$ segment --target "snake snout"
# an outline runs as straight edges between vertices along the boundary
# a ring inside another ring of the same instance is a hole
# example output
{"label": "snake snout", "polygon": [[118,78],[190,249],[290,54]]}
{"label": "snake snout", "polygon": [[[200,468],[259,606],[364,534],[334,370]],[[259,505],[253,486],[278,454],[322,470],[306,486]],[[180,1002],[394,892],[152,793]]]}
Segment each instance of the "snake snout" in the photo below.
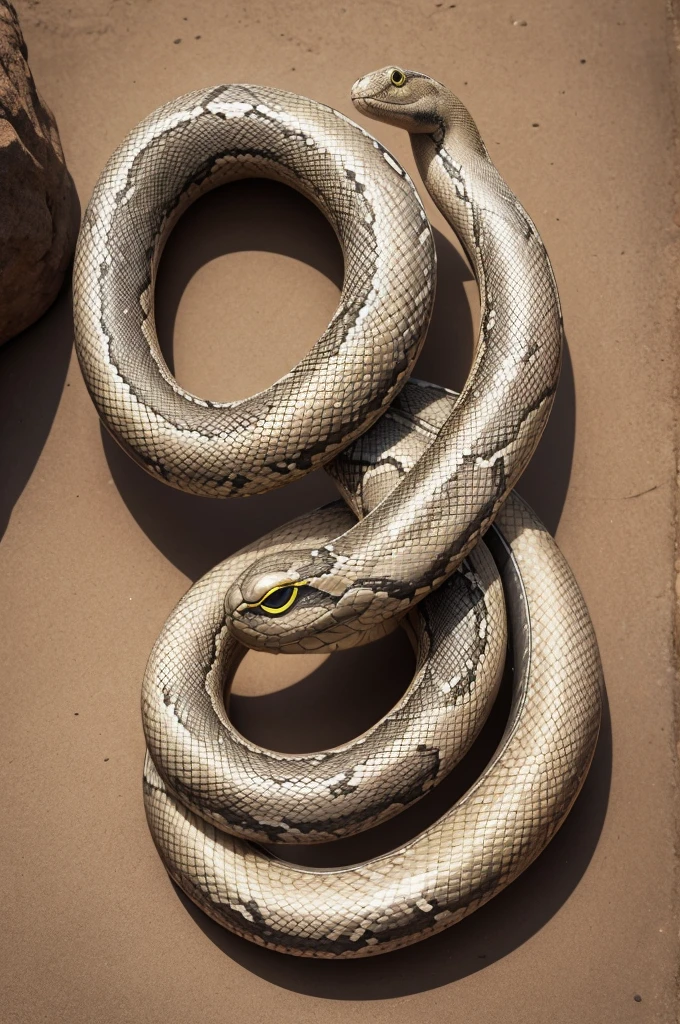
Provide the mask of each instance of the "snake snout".
{"label": "snake snout", "polygon": [[228,616],[232,616],[241,605],[245,603],[245,601],[242,590],[238,583],[234,583],[227,592],[224,601],[225,611]]}
{"label": "snake snout", "polygon": [[350,92],[351,101],[355,103],[359,100],[367,99],[376,94],[383,85],[379,86],[376,82],[376,73],[369,73],[356,81],[352,86]]}

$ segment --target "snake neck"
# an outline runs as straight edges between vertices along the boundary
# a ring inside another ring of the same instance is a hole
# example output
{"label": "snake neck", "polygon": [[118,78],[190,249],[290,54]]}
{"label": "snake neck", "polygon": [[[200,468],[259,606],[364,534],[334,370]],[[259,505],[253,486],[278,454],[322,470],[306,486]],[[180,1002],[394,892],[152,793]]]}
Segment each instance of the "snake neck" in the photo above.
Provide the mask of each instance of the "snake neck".
{"label": "snake neck", "polygon": [[[359,591],[370,609],[370,617],[389,616],[418,601],[452,574],[490,524],[531,458],[549,415],[558,379],[562,339],[562,317],[554,277],[547,253],[535,226],[492,163],[473,123],[463,108],[464,115],[457,110],[432,134],[411,135],[415,158],[427,190],[463,244],[479,287],[481,312],[474,362],[456,408],[422,459],[371,514],[331,546],[338,559],[328,582],[336,594],[344,585],[352,595]],[[325,589],[323,576],[315,585]]]}
{"label": "snake neck", "polygon": [[[464,119],[455,107],[441,122],[440,128],[432,134],[412,134],[410,138],[412,149],[421,178],[437,207],[452,228],[462,245],[478,285],[480,300],[480,329],[475,348],[476,355],[487,336],[489,308],[492,302],[508,310],[518,304],[518,276],[512,274],[507,258],[508,234],[516,236],[519,228],[526,234],[533,225],[491,161],[474,122],[468,117]],[[491,275],[496,277],[497,288],[489,292]],[[468,379],[474,378],[474,364]],[[518,219],[525,221],[523,226],[516,223]]]}

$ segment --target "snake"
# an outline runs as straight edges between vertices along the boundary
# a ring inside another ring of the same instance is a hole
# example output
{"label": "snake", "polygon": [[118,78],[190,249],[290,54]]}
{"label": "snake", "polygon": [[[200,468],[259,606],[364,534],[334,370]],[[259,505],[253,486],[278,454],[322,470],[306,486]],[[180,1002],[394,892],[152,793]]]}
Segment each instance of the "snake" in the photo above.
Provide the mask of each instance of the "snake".
{"label": "snake", "polygon": [[[458,96],[426,74],[390,65],[363,77],[351,89],[359,113],[408,131],[416,166],[430,197],[458,236],[478,284],[481,310],[474,360],[460,395],[409,377],[427,334],[435,291],[436,257],[431,226],[412,180],[395,157],[370,133],[330,106],[272,87],[233,84],[195,91],[164,105],[133,129],[102,171],[84,218],[74,261],[74,310],[77,354],[87,387],[106,429],[141,466],[170,485],[202,496],[246,496],[276,488],[323,465],[339,486],[341,500],[300,516],[228,558],[193,585],[170,616],[150,656],[141,691],[145,739],[144,800],[151,834],[170,877],[210,917],[250,942],[295,955],[337,959],[373,955],[416,942],[458,922],[505,887],[541,853],[568,813],[589,771],[600,723],[604,687],[595,632],[578,585],[551,535],[514,489],[543,432],[557,388],[563,340],[562,314],[552,266],[536,227],[492,162],[474,120]],[[209,402],[179,386],[163,357],[154,324],[154,282],[164,244],[177,219],[202,193],[229,182],[254,175],[290,184],[318,206],[337,233],[346,266],[339,305],[322,337],[296,367],[265,391],[236,403]],[[228,719],[228,692],[238,665],[249,649],[278,653],[330,651],[372,642],[403,627],[417,657],[414,678],[397,705],[365,733],[334,749],[294,755],[265,750],[243,737]],[[375,826],[427,794],[471,748],[496,697],[508,647],[512,655],[513,703],[499,748],[476,782],[439,820],[396,850],[349,867],[312,869],[276,857],[269,844],[326,842]]]}

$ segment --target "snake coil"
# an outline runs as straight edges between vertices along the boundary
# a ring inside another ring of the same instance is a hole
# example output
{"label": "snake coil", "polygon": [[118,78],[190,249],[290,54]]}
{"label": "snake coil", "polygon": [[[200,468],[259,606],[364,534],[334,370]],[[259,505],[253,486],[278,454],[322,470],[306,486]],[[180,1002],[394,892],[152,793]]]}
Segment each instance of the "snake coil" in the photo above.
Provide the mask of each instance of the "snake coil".
{"label": "snake coil", "polygon": [[[550,411],[559,373],[563,324],[552,269],[537,230],[494,166],[466,108],[446,87],[417,72],[387,67],[356,82],[351,98],[363,114],[407,129],[426,190],[461,239],[480,288],[481,319],[474,363],[461,396],[409,377],[427,330],[434,295],[435,253],[428,219],[408,174],[378,141],[334,109],[273,88],[231,84],[188,94],[157,110],[132,131],[105,167],[83,221],[74,273],[77,352],[87,385],[106,427],[141,465],[170,484],[200,495],[248,495],[279,486],[323,464],[336,480],[344,500],[303,515],[225,560],[192,587],[168,619],[150,657],[141,694],[147,751],[144,773],[145,807],[153,837],[170,876],[209,916],[250,941],[296,955],[349,958],[398,948],[452,925],[507,885],[541,852],[568,813],[588,770],[598,734],[602,698],[599,654],[588,612],[569,568],[545,528],[512,490],[532,455]],[[156,269],[167,234],[188,204],[210,188],[248,176],[272,177],[298,189],[320,207],[334,227],[344,252],[345,278],[338,309],[311,353],[271,388],[239,403],[208,402],[180,388],[164,361],[154,330],[153,294]],[[247,648],[285,652],[343,648],[381,637],[401,623],[409,631],[418,655],[414,679],[397,706],[365,733],[339,748],[289,756],[262,749],[236,732],[225,711],[225,692]],[[255,844],[321,842],[374,826],[420,798],[449,772],[478,736],[498,689],[509,636],[514,660],[513,705],[501,745],[476,783],[442,818],[397,850],[345,869],[307,869],[276,859]]]}

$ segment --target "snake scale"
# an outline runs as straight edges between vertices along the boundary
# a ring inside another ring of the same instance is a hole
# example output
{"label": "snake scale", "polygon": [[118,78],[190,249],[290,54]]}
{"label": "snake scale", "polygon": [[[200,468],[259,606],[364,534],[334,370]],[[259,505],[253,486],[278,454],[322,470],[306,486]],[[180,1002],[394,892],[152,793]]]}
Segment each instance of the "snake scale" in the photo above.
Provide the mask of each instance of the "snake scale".
{"label": "snake scale", "polygon": [[[87,385],[107,429],[142,466],[171,485],[205,496],[249,495],[278,487],[321,465],[335,478],[344,499],[305,514],[227,559],[195,584],[170,616],[150,656],[141,704],[147,747],[143,793],[151,833],[170,876],[210,916],[239,935],[267,947],[302,956],[349,957],[381,953],[416,941],[459,921],[513,880],[543,849],[568,813],[588,770],[599,730],[603,686],[597,644],[580,590],[550,535],[512,489],[529,461],[549,415],[559,373],[563,330],[559,300],[550,262],[535,226],[497,171],[466,108],[447,88],[423,74],[389,66],[355,82],[351,97],[360,113],[408,130],[418,169],[430,195],[461,240],[480,288],[481,317],[474,362],[461,395],[408,378],[425,338],[433,303],[436,269],[432,231],[412,181],[394,157],[370,134],[328,106],[274,88],[230,84],[187,94],[156,111],[131,132],[101,174],[83,222],[74,271],[77,352]],[[154,329],[154,279],[164,242],[185,207],[210,188],[251,175],[272,178],[297,188],[321,209],[337,232],[346,265],[340,303],[326,331],[304,360],[266,391],[233,404],[207,401],[182,389],[165,364]],[[340,747],[299,756],[264,750],[241,736],[229,721],[225,701],[235,670],[248,648],[277,652],[331,650],[369,642],[401,625],[416,651],[416,675],[398,705],[366,732]],[[347,868],[308,869],[275,858],[259,844],[319,842],[355,833],[381,822],[423,796],[451,770],[477,737],[496,695],[509,642],[513,655],[513,702],[504,736],[491,762],[464,797],[423,833],[393,852]]]}

